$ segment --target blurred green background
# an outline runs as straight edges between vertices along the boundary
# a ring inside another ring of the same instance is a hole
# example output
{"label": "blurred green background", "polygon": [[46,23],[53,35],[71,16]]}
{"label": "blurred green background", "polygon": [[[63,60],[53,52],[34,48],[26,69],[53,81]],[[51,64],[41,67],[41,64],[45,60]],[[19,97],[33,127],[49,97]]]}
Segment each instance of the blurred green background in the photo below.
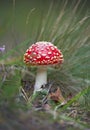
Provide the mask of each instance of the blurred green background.
{"label": "blurred green background", "polygon": [[[65,0],[28,0],[0,0],[0,45],[6,44],[6,52],[8,49],[12,49],[15,46],[19,44],[23,41],[29,38],[30,38],[32,42],[37,41],[39,35],[41,30],[43,27],[43,22],[46,21],[46,35],[48,34],[49,29],[51,29],[51,27],[53,31],[53,25],[52,23],[54,23],[60,13],[61,13],[65,3],[64,16],[63,15],[62,20],[60,23],[62,26],[62,21],[63,23],[65,18],[67,21],[67,17],[71,17],[70,14],[74,9],[74,8],[76,5],[76,3],[79,3],[78,8],[78,9],[76,12],[75,17],[78,17],[78,12],[79,14],[79,18],[80,20],[82,16],[83,18],[87,12],[88,13],[90,9],[90,1],[88,0],[68,0],[69,1]],[[48,36],[43,36],[41,39],[42,40],[49,40]],[[50,13],[51,14],[47,17],[48,13]],[[49,12],[50,9],[52,7],[51,12]],[[47,18],[48,17],[48,21],[47,23]],[[80,1],[80,3],[78,2]]]}

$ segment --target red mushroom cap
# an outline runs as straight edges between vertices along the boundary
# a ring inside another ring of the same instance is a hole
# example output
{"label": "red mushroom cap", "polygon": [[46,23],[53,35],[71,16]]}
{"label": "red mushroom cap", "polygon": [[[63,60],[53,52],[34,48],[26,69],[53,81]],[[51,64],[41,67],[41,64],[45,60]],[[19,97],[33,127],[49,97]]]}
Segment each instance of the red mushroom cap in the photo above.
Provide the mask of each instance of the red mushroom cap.
{"label": "red mushroom cap", "polygon": [[39,41],[41,42],[38,42],[34,44],[30,47],[28,48],[30,49],[27,49],[25,54],[24,55],[24,62],[28,65],[46,65],[61,64],[63,61],[63,56],[60,50],[58,49],[57,48],[57,47],[52,44],[52,43],[44,41]]}

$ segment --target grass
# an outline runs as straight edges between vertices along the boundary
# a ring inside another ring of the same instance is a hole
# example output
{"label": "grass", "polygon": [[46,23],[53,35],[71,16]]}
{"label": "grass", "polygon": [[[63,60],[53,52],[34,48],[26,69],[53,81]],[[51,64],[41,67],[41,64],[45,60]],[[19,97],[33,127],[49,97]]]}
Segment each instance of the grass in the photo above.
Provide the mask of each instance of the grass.
{"label": "grass", "polygon": [[[32,73],[35,77],[35,73],[36,69],[32,67],[30,67],[31,71],[29,72],[27,68],[23,62],[23,55],[28,47],[35,42],[40,40],[44,41],[50,41],[59,48],[62,52],[64,56],[64,61],[63,65],[57,68],[51,68],[53,67],[48,68],[48,80],[55,83],[55,85],[58,85],[61,89],[66,99],[69,93],[72,93],[74,96],[71,101],[59,110],[66,112],[68,107],[70,107],[75,102],[79,102],[80,106],[78,107],[83,108],[81,107],[85,108],[85,110],[89,111],[90,105],[89,96],[90,98],[90,59],[90,24],[89,26],[90,20],[90,10],[87,4],[88,2],[89,1],[75,0],[71,1],[65,0],[54,2],[56,1],[45,1],[45,6],[43,6],[42,1],[37,2],[33,1],[32,2],[29,8],[29,0],[26,4],[26,2],[22,2],[22,4],[13,0],[12,3],[8,3],[7,7],[8,11],[8,14],[6,18],[6,13],[2,11],[4,14],[2,18],[4,21],[8,16],[10,18],[8,23],[4,22],[2,23],[6,26],[1,26],[4,31],[0,32],[0,36],[1,42],[6,42],[6,51],[4,54],[0,54],[0,70],[1,75],[0,79],[1,99],[1,105],[4,99],[12,102],[12,98],[13,100],[17,95],[19,91],[21,84],[20,84],[22,76],[22,70],[25,74],[27,69],[28,72],[30,76]],[[67,120],[69,120],[65,114],[66,121]],[[4,77],[5,79],[3,83],[3,81]],[[10,13],[10,9],[12,10]],[[62,117],[63,119],[63,115],[62,113]],[[22,9],[25,8],[25,10]]]}

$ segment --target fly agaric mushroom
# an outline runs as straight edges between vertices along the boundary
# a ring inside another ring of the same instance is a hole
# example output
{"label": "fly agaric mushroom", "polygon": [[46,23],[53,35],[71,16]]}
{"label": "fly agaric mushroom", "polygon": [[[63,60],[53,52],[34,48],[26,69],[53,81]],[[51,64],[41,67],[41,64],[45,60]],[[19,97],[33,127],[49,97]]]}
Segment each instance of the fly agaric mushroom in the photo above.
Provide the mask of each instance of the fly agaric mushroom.
{"label": "fly agaric mushroom", "polygon": [[27,49],[25,54],[24,55],[24,62],[28,65],[37,66],[37,70],[36,79],[34,87],[34,92],[39,91],[41,90],[41,86],[45,84],[47,84],[47,66],[51,65],[55,65],[60,64],[63,62],[63,56],[60,50],[50,42],[42,41],[38,42],[34,43],[36,44],[31,44],[33,45],[28,48],[30,49]]}

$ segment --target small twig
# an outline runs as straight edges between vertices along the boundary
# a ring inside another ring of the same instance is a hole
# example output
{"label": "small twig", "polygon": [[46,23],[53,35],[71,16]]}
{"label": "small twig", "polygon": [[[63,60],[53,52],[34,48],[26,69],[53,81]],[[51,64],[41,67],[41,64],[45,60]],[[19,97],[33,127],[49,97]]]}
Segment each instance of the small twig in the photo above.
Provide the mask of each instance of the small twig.
{"label": "small twig", "polygon": [[53,83],[52,82],[49,86],[47,93],[47,95],[43,98],[42,103],[43,104],[45,104],[47,102],[47,98],[51,89]]}
{"label": "small twig", "polygon": [[57,109],[58,109],[66,104],[68,102],[62,102],[62,103],[56,106],[54,110],[54,119],[56,119],[57,115]]}
{"label": "small twig", "polygon": [[7,73],[5,73],[2,80],[2,83],[4,83],[6,79],[7,75]]}
{"label": "small twig", "polygon": [[7,71],[6,73],[4,64],[0,64],[3,66],[1,66],[3,71],[4,71],[4,76],[2,78],[1,85],[0,83],[0,88],[1,88],[6,79],[7,75]]}
{"label": "small twig", "polygon": [[21,91],[25,100],[28,101],[29,98],[28,97],[24,89],[22,88],[21,87]]}
{"label": "small twig", "polygon": [[42,107],[38,107],[40,108],[34,108],[35,112],[36,111],[42,110]]}
{"label": "small twig", "polygon": [[77,110],[73,110],[66,116],[70,117],[70,116],[74,118],[77,116]]}

